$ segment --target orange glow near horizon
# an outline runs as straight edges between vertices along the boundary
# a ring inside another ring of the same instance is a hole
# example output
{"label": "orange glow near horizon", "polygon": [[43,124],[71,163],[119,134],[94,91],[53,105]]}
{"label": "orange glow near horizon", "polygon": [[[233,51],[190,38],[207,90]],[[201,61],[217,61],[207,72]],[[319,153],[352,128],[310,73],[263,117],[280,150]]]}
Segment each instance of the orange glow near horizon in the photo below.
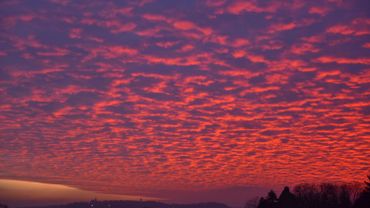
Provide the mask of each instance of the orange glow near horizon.
{"label": "orange glow near horizon", "polygon": [[0,179],[0,201],[4,203],[8,203],[15,204],[22,199],[22,204],[29,203],[34,205],[41,204],[39,205],[52,204],[73,202],[84,201],[88,201],[92,199],[107,200],[161,200],[158,198],[152,198],[141,196],[128,195],[124,195],[106,194],[83,190],[77,188],[59,184],[43,183],[39,182],[16,180],[4,179]]}

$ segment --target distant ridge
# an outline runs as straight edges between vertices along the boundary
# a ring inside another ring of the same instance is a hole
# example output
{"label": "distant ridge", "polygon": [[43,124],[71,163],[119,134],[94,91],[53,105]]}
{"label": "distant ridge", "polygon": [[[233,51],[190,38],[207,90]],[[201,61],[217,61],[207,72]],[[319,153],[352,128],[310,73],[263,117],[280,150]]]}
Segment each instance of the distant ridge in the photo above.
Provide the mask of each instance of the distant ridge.
{"label": "distant ridge", "polygon": [[209,202],[205,203],[187,204],[168,204],[159,202],[151,201],[96,201],[94,200],[90,202],[80,202],[61,205],[38,206],[26,207],[23,208],[230,208],[230,207],[224,204],[220,203]]}

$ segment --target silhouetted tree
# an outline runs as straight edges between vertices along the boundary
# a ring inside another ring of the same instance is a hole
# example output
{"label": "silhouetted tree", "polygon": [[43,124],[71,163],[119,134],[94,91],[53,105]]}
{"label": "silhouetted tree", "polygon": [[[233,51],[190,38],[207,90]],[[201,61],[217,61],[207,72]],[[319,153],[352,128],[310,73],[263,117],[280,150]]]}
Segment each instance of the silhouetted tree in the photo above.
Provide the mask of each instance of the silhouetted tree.
{"label": "silhouetted tree", "polygon": [[257,208],[268,208],[266,200],[265,201],[264,197],[261,197],[258,204]]}
{"label": "silhouetted tree", "polygon": [[366,186],[365,187],[362,193],[360,194],[359,198],[355,201],[354,208],[369,208],[370,206],[370,175],[368,176],[367,176],[369,181],[367,182],[365,181]]}
{"label": "silhouetted tree", "polygon": [[257,207],[259,203],[259,197],[254,197],[256,198],[253,198],[247,201],[244,207],[245,208],[257,208]]}
{"label": "silhouetted tree", "polygon": [[277,202],[279,208],[298,208],[298,204],[296,198],[296,196],[290,192],[289,187],[286,186],[281,193],[278,200],[278,204]]}
{"label": "silhouetted tree", "polygon": [[349,192],[351,203],[354,204],[354,202],[358,199],[361,194],[363,190],[363,186],[362,183],[356,183],[358,182],[354,183],[346,184],[347,188]]}
{"label": "silhouetted tree", "polygon": [[319,191],[316,185],[312,184],[304,183],[305,184],[300,184],[296,186],[295,185],[294,191],[295,195],[296,195],[299,206],[299,207],[306,208],[318,208],[320,204],[320,196]]}
{"label": "silhouetted tree", "polygon": [[350,190],[348,186],[347,185],[343,185],[341,186],[340,187],[339,201],[340,207],[338,208],[350,208],[352,204],[350,196]]}
{"label": "silhouetted tree", "polygon": [[9,207],[5,204],[0,203],[0,208],[7,208]]}
{"label": "silhouetted tree", "polygon": [[277,206],[277,196],[276,194],[272,189],[268,194],[267,198],[268,206],[272,208],[278,207]]}
{"label": "silhouetted tree", "polygon": [[339,207],[338,192],[338,186],[330,183],[324,183],[320,185],[320,207],[323,208],[337,208]]}
{"label": "silhouetted tree", "polygon": [[90,200],[89,205],[90,208],[96,208],[97,204],[98,204],[98,200],[96,198],[92,200]]}
{"label": "silhouetted tree", "polygon": [[277,197],[276,193],[272,190],[268,193],[267,200],[272,202],[274,203],[277,202]]}
{"label": "silhouetted tree", "polygon": [[370,208],[370,176],[368,176],[368,181],[365,182],[366,186],[363,190],[359,183],[339,184],[328,183],[316,184],[311,184],[307,183],[296,185],[294,188],[294,193],[290,193],[289,187],[285,187],[277,199],[275,192],[271,190],[265,198],[261,196],[257,208]]}
{"label": "silhouetted tree", "polygon": [[272,189],[268,194],[266,198],[266,199],[262,197],[260,200],[258,207],[259,208],[276,208],[277,206],[277,198],[276,194]]}

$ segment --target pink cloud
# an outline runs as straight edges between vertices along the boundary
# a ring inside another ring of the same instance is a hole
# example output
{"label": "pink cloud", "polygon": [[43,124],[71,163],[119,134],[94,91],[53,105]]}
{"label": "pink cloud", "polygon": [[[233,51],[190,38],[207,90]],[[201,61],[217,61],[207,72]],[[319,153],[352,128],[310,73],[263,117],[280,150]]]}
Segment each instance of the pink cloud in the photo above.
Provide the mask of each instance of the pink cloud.
{"label": "pink cloud", "polygon": [[73,39],[77,39],[81,38],[82,29],[78,28],[73,28],[75,29],[71,29],[69,35],[69,37]]}
{"label": "pink cloud", "polygon": [[314,7],[310,7],[308,12],[311,14],[316,14],[322,16],[324,16],[328,14],[330,10],[328,9],[330,8],[319,6],[312,6]]}
{"label": "pink cloud", "polygon": [[329,27],[327,30],[328,33],[338,34],[343,35],[347,35],[360,36],[369,35],[370,33],[370,28],[369,30],[370,23],[370,19],[360,18],[356,19],[355,19],[349,24],[340,24]]}
{"label": "pink cloud", "polygon": [[243,12],[253,12],[257,13],[266,12],[274,12],[277,10],[278,6],[278,4],[271,3],[267,6],[260,6],[256,3],[253,1],[235,1],[229,5],[226,10],[230,13],[235,14],[239,14]]}
{"label": "pink cloud", "polygon": [[327,56],[324,56],[317,58],[316,61],[322,63],[329,63],[346,64],[357,64],[370,65],[370,58],[349,58],[339,57]]}

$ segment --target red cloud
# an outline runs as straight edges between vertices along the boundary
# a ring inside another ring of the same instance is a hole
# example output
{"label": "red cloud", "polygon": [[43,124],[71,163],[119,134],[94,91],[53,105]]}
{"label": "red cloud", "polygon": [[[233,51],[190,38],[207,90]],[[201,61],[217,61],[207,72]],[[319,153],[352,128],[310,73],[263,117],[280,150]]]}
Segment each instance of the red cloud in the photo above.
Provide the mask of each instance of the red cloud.
{"label": "red cloud", "polygon": [[304,44],[299,44],[292,46],[291,51],[292,53],[302,55],[308,53],[316,53],[320,51],[321,50],[313,45],[314,44],[308,43],[302,43]]}
{"label": "red cloud", "polygon": [[75,29],[71,29],[69,35],[69,37],[73,39],[77,39],[81,38],[82,29],[78,28],[73,28]]}
{"label": "red cloud", "polygon": [[363,47],[366,48],[370,48],[370,42],[368,43],[363,44]]}
{"label": "red cloud", "polygon": [[147,20],[154,21],[167,21],[167,18],[165,16],[154,14],[143,14],[142,17],[143,18]]}
{"label": "red cloud", "polygon": [[188,30],[193,29],[198,27],[193,23],[188,21],[177,21],[173,23],[174,27],[181,30]]}
{"label": "red cloud", "polygon": [[317,58],[316,61],[322,63],[329,63],[346,64],[359,64],[370,65],[370,58],[349,58],[337,57],[327,56],[324,56]]}
{"label": "red cloud", "polygon": [[228,6],[226,10],[231,13],[234,14],[239,14],[243,12],[253,12],[257,13],[266,12],[273,12],[277,10],[278,6],[277,4],[271,3],[270,2],[269,6],[259,6],[253,1],[235,1]]}
{"label": "red cloud", "polygon": [[269,32],[272,33],[283,31],[291,30],[297,27],[296,23],[292,22],[288,23],[282,23],[274,24],[270,26]]}
{"label": "red cloud", "polygon": [[173,24],[174,28],[181,30],[196,30],[201,32],[205,35],[209,35],[212,34],[213,30],[210,28],[206,28],[200,27],[193,23],[194,22],[186,21],[174,21]]}
{"label": "red cloud", "polygon": [[193,50],[195,47],[192,45],[188,44],[183,46],[178,50],[182,52],[187,52]]}
{"label": "red cloud", "polygon": [[310,14],[317,14],[321,16],[326,16],[324,15],[328,14],[329,10],[327,7],[314,6],[310,8],[309,11]]}
{"label": "red cloud", "polygon": [[6,52],[2,51],[0,51],[0,56],[6,56],[8,54]]}
{"label": "red cloud", "polygon": [[369,35],[370,33],[370,28],[369,30],[370,24],[370,19],[358,18],[359,19],[355,19],[349,24],[343,25],[345,24],[339,24],[328,28],[327,31],[329,33],[339,34],[343,35],[347,35],[360,36]]}
{"label": "red cloud", "polygon": [[238,38],[236,39],[234,39],[231,43],[230,45],[234,47],[242,47],[250,44],[250,41],[246,39]]}
{"label": "red cloud", "polygon": [[46,51],[38,52],[37,55],[42,56],[65,56],[69,54],[70,53],[69,50],[61,48],[56,48],[50,51]]}
{"label": "red cloud", "polygon": [[90,25],[94,25],[107,28],[110,29],[111,32],[115,34],[117,33],[133,31],[136,27],[136,24],[131,22],[126,22],[114,20],[100,20],[89,18],[85,18],[81,20],[82,25],[83,24]]}

